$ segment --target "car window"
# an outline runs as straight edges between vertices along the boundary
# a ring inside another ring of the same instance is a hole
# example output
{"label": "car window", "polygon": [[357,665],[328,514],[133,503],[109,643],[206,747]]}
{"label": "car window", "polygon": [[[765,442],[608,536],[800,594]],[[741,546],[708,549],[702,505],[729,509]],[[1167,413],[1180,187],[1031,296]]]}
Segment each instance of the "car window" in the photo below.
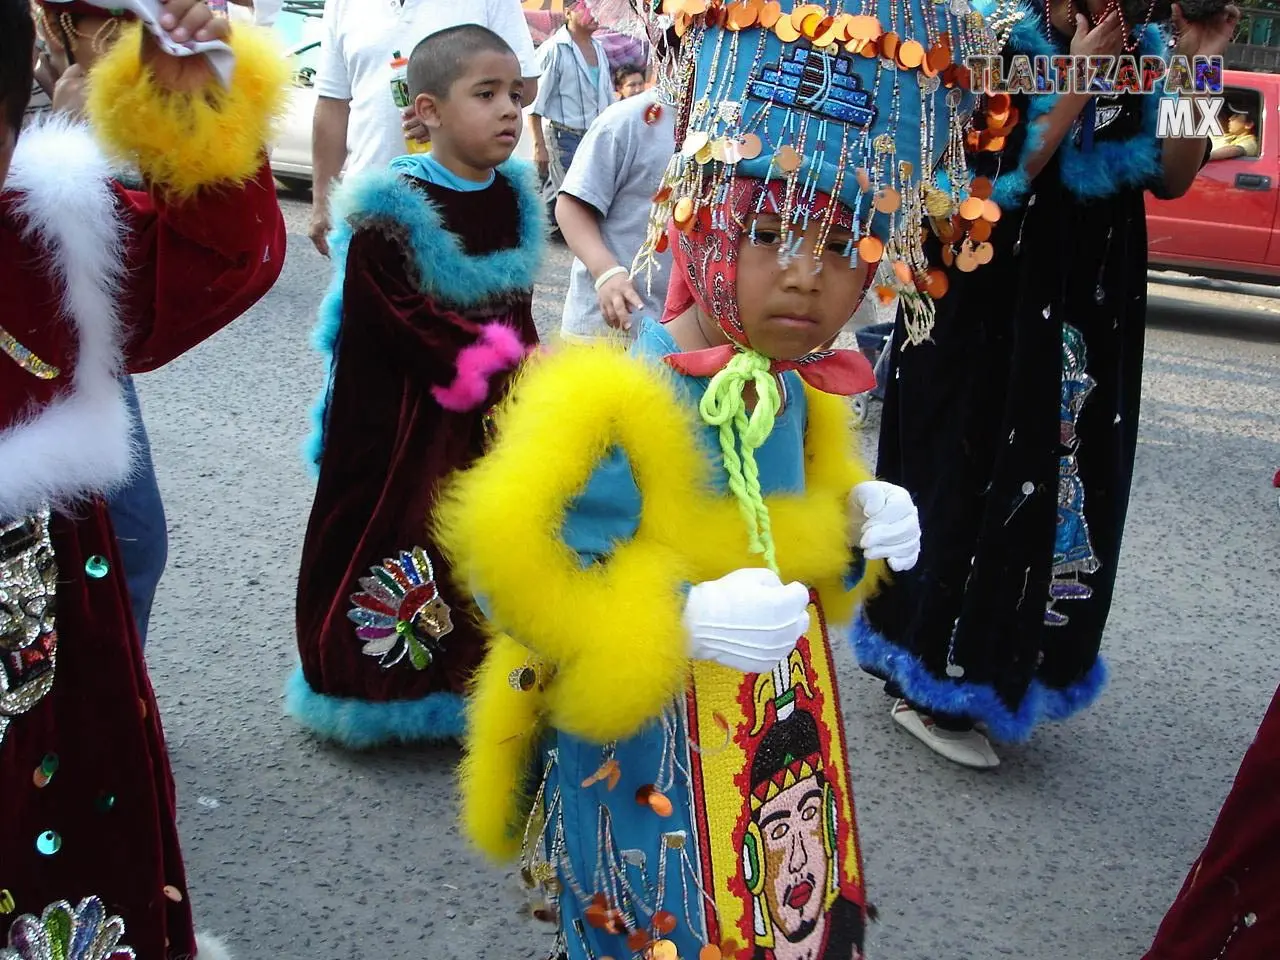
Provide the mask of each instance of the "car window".
{"label": "car window", "polygon": [[1256,161],[1260,157],[1265,124],[1269,122],[1263,109],[1263,101],[1260,91],[1248,88],[1225,86],[1223,92],[1225,103],[1219,118],[1223,131],[1223,138],[1213,138],[1215,148],[1223,144],[1241,146],[1246,152],[1237,159]]}

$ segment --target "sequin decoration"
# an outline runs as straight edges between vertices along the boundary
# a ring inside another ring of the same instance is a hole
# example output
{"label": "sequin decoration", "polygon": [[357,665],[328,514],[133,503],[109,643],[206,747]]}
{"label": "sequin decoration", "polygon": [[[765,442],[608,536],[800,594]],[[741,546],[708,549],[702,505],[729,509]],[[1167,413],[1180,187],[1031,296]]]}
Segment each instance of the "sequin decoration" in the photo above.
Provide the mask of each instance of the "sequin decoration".
{"label": "sequin decoration", "polygon": [[370,567],[372,575],[359,580],[363,592],[351,595],[352,608],[347,616],[356,626],[357,637],[364,642],[362,653],[379,658],[381,667],[389,669],[407,659],[416,670],[426,670],[441,647],[439,641],[453,629],[450,608],[440,596],[430,559],[422,548],[416,547],[411,551],[402,551],[397,559],[385,559],[382,565]]}
{"label": "sequin decoration", "polygon": [[57,639],[55,623],[58,570],[49,534],[50,512],[46,508],[32,515],[9,523],[0,523],[0,744],[12,720],[31,709],[48,694],[54,682]]}
{"label": "sequin decoration", "polygon": [[6,915],[12,913],[16,907],[16,903],[12,895],[11,891],[7,889],[0,889],[0,915]]}
{"label": "sequin decoration", "polygon": [[45,908],[40,917],[28,914],[17,917],[9,929],[7,948],[0,949],[0,960],[135,960],[135,951],[121,942],[125,934],[125,926],[121,917],[108,915],[102,899],[95,896],[84,899],[74,910],[67,901],[56,902]]}
{"label": "sequin decoration", "polygon": [[49,830],[40,834],[36,840],[36,848],[39,853],[46,856],[51,856],[56,854],[62,849],[62,838],[57,832]]}
{"label": "sequin decoration", "polygon": [[1090,599],[1093,589],[1079,579],[1081,575],[1096,572],[1101,565],[1094,551],[1085,514],[1084,486],[1078,472],[1077,453],[1079,441],[1076,431],[1079,415],[1095,383],[1086,370],[1087,358],[1082,333],[1068,324],[1064,324],[1062,348],[1062,391],[1060,412],[1061,426],[1060,443],[1066,452],[1059,460],[1058,514],[1051,583],[1045,615],[1046,626],[1065,626],[1070,618],[1055,607],[1059,602]]}
{"label": "sequin decoration", "polygon": [[95,808],[101,813],[108,813],[114,808],[116,801],[116,797],[109,793],[104,793],[99,796],[95,802]]}
{"label": "sequin decoration", "polygon": [[93,579],[102,579],[106,577],[110,570],[110,565],[108,560],[104,557],[100,555],[93,555],[86,560],[85,567],[85,571],[88,576]]}
{"label": "sequin decoration", "polygon": [[43,759],[41,763],[35,770],[33,774],[33,782],[36,787],[41,789],[49,785],[59,767],[59,761],[56,754],[48,754]]}
{"label": "sequin decoration", "polygon": [[39,379],[50,380],[57,378],[60,373],[60,369],[44,361],[20,343],[4,328],[0,326],[0,350],[26,371]]}

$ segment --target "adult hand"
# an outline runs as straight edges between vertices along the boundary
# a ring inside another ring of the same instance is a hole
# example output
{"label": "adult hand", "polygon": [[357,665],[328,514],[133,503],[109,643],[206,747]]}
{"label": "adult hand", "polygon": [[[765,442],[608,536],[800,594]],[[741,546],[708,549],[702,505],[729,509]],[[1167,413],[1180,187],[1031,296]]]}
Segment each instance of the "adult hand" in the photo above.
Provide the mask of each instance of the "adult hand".
{"label": "adult hand", "polygon": [[309,228],[308,235],[316,249],[322,256],[329,257],[330,253],[328,238],[331,225],[325,200],[313,200],[312,218]]}
{"label": "adult hand", "polygon": [[[175,93],[193,93],[204,88],[215,75],[206,57],[202,56],[177,57],[166,53],[152,33],[144,29],[142,33],[141,60],[149,68],[156,84]],[[175,43],[226,41],[230,34],[230,21],[216,17],[202,0],[160,0],[163,12],[160,17],[160,26]]]}
{"label": "adult hand", "polygon": [[1082,13],[1076,13],[1076,31],[1070,43],[1070,53],[1079,56],[1114,56],[1120,54],[1124,38],[1124,28],[1122,19],[1116,10],[1112,10],[1094,27],[1090,29],[1087,17]]}
{"label": "adult hand", "polygon": [[627,273],[619,273],[606,281],[597,291],[597,297],[605,322],[613,329],[630,330],[631,326],[630,316],[632,311],[640,309],[644,306],[644,302],[634,287]]}
{"label": "adult hand", "polygon": [[1189,57],[1200,56],[1212,57],[1224,55],[1241,18],[1241,10],[1232,3],[1207,20],[1192,22],[1186,20],[1180,4],[1175,3],[1172,8],[1176,40],[1175,53]]}
{"label": "adult hand", "polygon": [[794,582],[784,585],[773,571],[763,568],[746,568],[737,570],[718,580],[696,584],[690,591],[684,615],[684,623],[691,636],[691,657],[696,660],[713,661],[744,673],[762,673],[770,670],[791,653],[797,642],[810,628],[809,591],[803,584]]}
{"label": "adult hand", "polygon": [[60,113],[79,118],[84,115],[87,95],[87,75],[82,65],[76,64],[67,68],[55,82],[51,99],[51,108],[56,113]]}
{"label": "adult hand", "polygon": [[850,493],[850,506],[856,508],[863,518],[858,542],[867,559],[885,559],[893,571],[904,571],[914,567],[919,557],[921,537],[918,511],[909,494],[904,488],[883,481],[873,480],[856,485]]}
{"label": "adult hand", "polygon": [[414,140],[420,143],[429,143],[431,139],[430,129],[426,125],[417,115],[414,107],[410,106],[404,109],[402,113],[402,125],[406,140]]}
{"label": "adult hand", "polygon": [[549,176],[549,154],[544,142],[534,144],[533,153],[533,157],[540,180],[546,181]]}

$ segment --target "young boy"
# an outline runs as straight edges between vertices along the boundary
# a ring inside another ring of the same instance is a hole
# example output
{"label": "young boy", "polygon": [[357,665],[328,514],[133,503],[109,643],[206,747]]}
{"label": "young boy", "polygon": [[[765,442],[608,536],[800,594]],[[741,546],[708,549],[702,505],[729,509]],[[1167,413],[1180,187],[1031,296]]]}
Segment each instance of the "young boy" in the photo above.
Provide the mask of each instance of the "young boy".
{"label": "young boy", "polygon": [[660,315],[670,277],[670,254],[658,254],[632,278],[632,265],[648,234],[653,196],[674,154],[675,105],[664,103],[658,90],[652,89],[606,108],[587,133],[578,149],[579,160],[569,169],[556,202],[555,215],[566,244],[575,255],[562,317],[562,336],[573,341],[606,338],[618,330],[632,336],[632,314]]}
{"label": "young boy", "polygon": [[636,64],[630,63],[624,63],[613,70],[613,80],[615,93],[619,101],[639,95],[645,88],[646,77],[644,68]]}
{"label": "young boy", "polygon": [[[93,70],[86,126],[56,117],[19,131],[31,83],[33,26],[27,0],[0,0],[0,287],[6,292],[0,336],[0,810],[0,955],[22,957],[131,956],[146,959],[225,955],[195,932],[175,821],[174,787],[155,699],[147,677],[117,542],[103,498],[128,479],[132,465],[131,426],[119,374],[152,370],[194,346],[248,309],[274,282],[284,261],[285,233],[264,151],[272,119],[284,102],[288,74],[278,51],[251,31],[230,30],[197,0],[167,0],[153,26],[176,44],[229,39],[236,65],[229,86],[220,84],[204,55],[170,56],[152,32],[128,26]],[[136,193],[117,183],[95,135],[140,172],[149,189]],[[141,17],[147,12],[140,2],[109,0]],[[88,16],[102,11],[78,1],[65,6]]]}
{"label": "young boy", "polygon": [[432,153],[398,158],[391,169],[350,178],[334,201],[334,278],[317,327],[318,344],[332,357],[312,454],[320,476],[304,544],[297,600],[297,627],[302,666],[288,684],[286,710],[311,731],[354,748],[461,735],[461,693],[482,653],[481,635],[426,528],[440,481],[483,451],[486,411],[504,392],[507,377],[537,340],[531,313],[532,289],[543,254],[545,221],[531,169],[509,161],[520,131],[523,82],[517,57],[500,37],[479,25],[463,25],[430,35],[413,50],[407,74],[417,114],[432,132]]}
{"label": "young boy", "polygon": [[[456,481],[439,514],[443,541],[498,633],[476,680],[462,774],[464,828],[485,852],[515,859],[536,900],[534,914],[558,924],[558,957],[843,960],[862,957],[867,909],[848,753],[827,625],[848,623],[858,601],[886,572],[911,568],[920,546],[915,507],[904,489],[874,480],[852,455],[846,398],[875,382],[861,353],[827,349],[855,311],[882,253],[911,278],[921,265],[919,222],[895,213],[898,199],[916,197],[962,121],[925,74],[818,39],[835,30],[841,4],[783,4],[782,19],[753,26],[752,12],[728,25],[719,9],[685,19],[680,61],[667,75],[682,77],[676,136],[682,160],[657,188],[674,264],[663,324],[642,317],[633,350],[572,345],[532,362],[498,417],[494,448]],[[880,23],[914,24],[901,41],[921,49],[937,13],[931,3],[879,7]],[[957,23],[957,50],[982,40]],[[799,96],[784,82],[803,76]],[[814,40],[797,42],[799,24]]]}

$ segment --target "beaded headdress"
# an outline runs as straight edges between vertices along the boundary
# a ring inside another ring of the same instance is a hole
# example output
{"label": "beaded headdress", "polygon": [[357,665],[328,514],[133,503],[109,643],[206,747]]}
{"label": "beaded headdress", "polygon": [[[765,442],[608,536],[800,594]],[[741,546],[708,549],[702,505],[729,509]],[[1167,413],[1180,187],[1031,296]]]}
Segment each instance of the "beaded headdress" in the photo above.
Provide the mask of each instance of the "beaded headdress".
{"label": "beaded headdress", "polygon": [[[929,338],[936,298],[946,292],[945,274],[926,260],[921,232],[924,224],[949,222],[969,193],[970,180],[965,161],[965,133],[973,103],[960,67],[968,56],[996,54],[993,34],[967,0],[879,0],[846,9],[845,0],[803,4],[794,0],[653,0],[646,13],[673,26],[682,43],[663,73],[678,108],[676,152],[657,193],[647,241],[636,261],[637,271],[667,246],[667,222],[688,231],[723,206],[737,177],[784,182],[783,229],[809,227],[806,212],[818,192],[838,198],[855,216],[849,262],[892,263],[893,288],[906,308],[907,332],[913,344]],[[783,254],[796,237],[783,237]],[[835,215],[836,205],[828,205],[827,222]]]}
{"label": "beaded headdress", "polygon": [[126,20],[135,20],[134,14],[124,8],[110,6],[107,2],[99,3],[91,3],[84,0],[37,0],[38,6],[44,8],[57,15],[66,14],[74,16],[84,16],[118,18]]}

